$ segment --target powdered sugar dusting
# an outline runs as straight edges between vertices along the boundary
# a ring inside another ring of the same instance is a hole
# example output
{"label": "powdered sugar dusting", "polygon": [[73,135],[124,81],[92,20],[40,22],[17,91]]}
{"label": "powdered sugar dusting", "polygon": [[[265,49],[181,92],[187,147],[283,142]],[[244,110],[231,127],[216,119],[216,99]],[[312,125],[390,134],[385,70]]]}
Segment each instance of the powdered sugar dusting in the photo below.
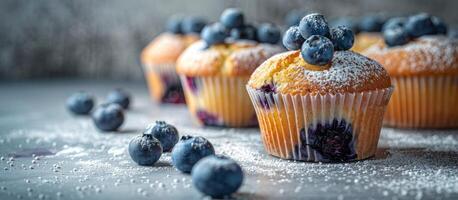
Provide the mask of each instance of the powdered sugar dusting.
{"label": "powdered sugar dusting", "polygon": [[332,61],[332,65],[329,69],[321,71],[307,70],[304,71],[305,79],[312,84],[324,89],[328,89],[339,90],[347,88],[351,88],[355,89],[363,87],[368,84],[372,84],[379,79],[387,78],[388,76],[385,70],[378,63],[359,54],[349,51],[336,51]]}

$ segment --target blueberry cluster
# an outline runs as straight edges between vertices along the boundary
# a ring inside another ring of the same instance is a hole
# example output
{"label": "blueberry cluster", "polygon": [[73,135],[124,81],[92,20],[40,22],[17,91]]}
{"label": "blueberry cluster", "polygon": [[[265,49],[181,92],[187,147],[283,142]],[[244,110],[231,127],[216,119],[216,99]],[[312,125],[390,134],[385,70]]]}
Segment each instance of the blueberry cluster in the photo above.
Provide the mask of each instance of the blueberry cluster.
{"label": "blueberry cluster", "polygon": [[67,100],[67,106],[68,110],[77,115],[87,115],[91,114],[92,119],[95,125],[99,130],[104,131],[117,131],[124,121],[124,109],[128,109],[131,101],[130,95],[126,92],[120,89],[116,89],[109,93],[106,99],[106,102],[100,105],[91,113],[95,103],[95,98],[85,92],[78,92],[70,96]]}
{"label": "blueberry cluster", "polygon": [[206,42],[208,46],[215,44],[225,43],[227,37],[233,40],[240,40],[240,39],[257,41],[263,43],[277,44],[281,37],[280,29],[272,24],[266,23],[261,24],[257,27],[253,25],[246,23],[244,16],[241,10],[234,8],[228,8],[221,14],[219,22],[205,26],[201,34],[201,38]]}
{"label": "blueberry cluster", "polygon": [[215,198],[223,198],[235,192],[242,184],[244,175],[240,165],[228,157],[215,155],[215,151],[213,146],[206,138],[199,136],[193,136],[187,135],[183,136],[178,141],[178,132],[175,127],[163,121],[158,121],[153,125],[149,126],[142,134],[134,137],[130,142],[128,148],[129,154],[133,161],[139,165],[146,166],[153,166],[159,159],[163,152],[171,151],[171,157],[173,166],[178,170],[187,174],[191,173],[193,183],[196,188],[200,191]]}
{"label": "blueberry cluster", "polygon": [[447,34],[447,27],[443,21],[439,17],[432,16],[426,13],[421,13],[406,18],[398,17],[392,18],[385,23],[383,27],[383,35],[385,42],[388,46],[396,46],[405,44],[414,39],[422,36],[427,35],[443,34],[443,35]]}
{"label": "blueberry cluster", "polygon": [[133,161],[140,165],[145,165],[150,166],[157,162],[161,156],[162,152],[169,152],[175,145],[178,141],[178,137],[179,137],[177,129],[173,126],[163,121],[156,121],[155,125],[150,125],[142,134],[133,138],[129,144],[128,150],[131,157]]}
{"label": "blueberry cluster", "polygon": [[330,28],[324,16],[315,12],[314,14],[309,14],[302,18],[298,26],[293,26],[288,29],[284,35],[282,40],[285,47],[289,50],[297,50],[301,49],[301,54],[304,60],[309,63],[315,65],[325,65],[332,61],[334,51],[341,51],[350,49],[353,45],[354,41],[354,35],[352,30],[344,26],[338,26],[334,28]]}
{"label": "blueberry cluster", "polygon": [[171,33],[178,34],[200,34],[202,30],[207,23],[208,22],[204,19],[200,17],[192,16],[187,17],[177,16],[173,16],[167,21],[166,26],[166,30]]}

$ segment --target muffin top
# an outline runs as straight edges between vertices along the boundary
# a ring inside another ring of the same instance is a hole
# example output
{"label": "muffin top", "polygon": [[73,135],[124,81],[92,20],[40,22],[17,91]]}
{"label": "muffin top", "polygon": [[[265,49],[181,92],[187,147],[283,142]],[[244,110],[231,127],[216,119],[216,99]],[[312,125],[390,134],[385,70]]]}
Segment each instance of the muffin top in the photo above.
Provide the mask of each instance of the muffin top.
{"label": "muffin top", "polygon": [[381,34],[380,33],[368,32],[361,32],[355,36],[355,43],[353,47],[352,48],[353,51],[361,53],[362,52],[373,45],[381,41],[383,41],[383,38]]}
{"label": "muffin top", "polygon": [[189,34],[185,35],[181,34],[175,34],[166,32],[159,35],[142,51],[141,55],[141,59],[143,63],[154,64],[171,64],[175,63],[180,54],[192,43],[198,40],[198,36],[193,34]]}
{"label": "muffin top", "polygon": [[366,57],[351,51],[336,51],[331,62],[324,66],[313,65],[306,62],[302,58],[299,51],[290,51],[276,55],[269,59],[256,69],[247,84],[253,88],[265,91],[278,93],[295,95],[320,94],[332,94],[348,92],[351,93],[379,89],[384,89],[391,86],[391,82],[387,72],[383,68],[380,64]]}
{"label": "muffin top", "polygon": [[215,44],[209,47],[204,41],[199,41],[193,44],[183,52],[183,54],[177,59],[177,73],[192,76],[212,76],[216,75],[235,76],[249,76],[260,64],[273,55],[284,50],[277,45],[275,45],[264,43],[260,43],[244,40],[238,40],[228,43]]}
{"label": "muffin top", "polygon": [[383,41],[379,42],[364,52],[365,55],[381,63],[390,75],[400,76],[417,75],[453,75],[458,74],[458,40],[439,35],[432,36],[425,36],[418,38],[403,45],[390,47],[386,45]]}

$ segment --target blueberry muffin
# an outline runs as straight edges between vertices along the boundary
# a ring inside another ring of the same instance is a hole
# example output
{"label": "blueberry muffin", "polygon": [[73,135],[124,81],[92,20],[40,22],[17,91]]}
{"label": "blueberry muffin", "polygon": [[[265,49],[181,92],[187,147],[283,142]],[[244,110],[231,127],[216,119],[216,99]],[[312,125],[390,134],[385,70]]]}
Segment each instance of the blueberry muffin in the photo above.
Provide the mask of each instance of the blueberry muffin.
{"label": "blueberry muffin", "polygon": [[352,31],[348,27],[341,26],[330,29],[324,17],[319,14],[311,14],[304,17],[299,26],[292,26],[283,37],[284,44],[290,51],[278,54],[269,59],[254,71],[249,80],[247,88],[259,121],[263,143],[267,152],[271,155],[285,159],[318,162],[345,162],[369,158],[375,154],[386,106],[389,100],[392,88],[388,74],[379,63],[359,54],[349,50],[352,46],[354,38]]}
{"label": "blueberry muffin", "polygon": [[280,31],[274,26],[270,24],[264,24],[258,27],[245,24],[243,14],[237,9],[227,9],[221,16],[221,22],[206,26],[202,32],[202,40],[195,43],[185,50],[179,58],[177,62],[177,72],[180,76],[184,88],[186,100],[188,108],[196,122],[201,125],[210,126],[241,127],[253,126],[257,124],[255,113],[245,89],[245,86],[252,72],[263,62],[271,56],[283,50],[276,44],[280,38]]}
{"label": "blueberry muffin", "polygon": [[141,61],[144,68],[144,72],[151,95],[157,102],[168,103],[185,103],[184,95],[181,84],[175,70],[175,63],[180,54],[191,44],[199,39],[199,33],[205,24],[203,19],[195,17],[182,18],[176,17],[172,17],[167,24],[167,32],[163,33],[156,37],[154,39],[141,53]]}
{"label": "blueberry muffin", "polygon": [[458,109],[457,105],[458,99],[458,39],[446,37],[447,27],[439,18],[423,13],[402,19],[398,18],[390,19],[386,24],[391,24],[389,28],[383,30],[384,40],[378,43],[363,53],[367,56],[376,60],[383,65],[390,75],[395,88],[385,116],[385,124],[389,126],[404,128],[458,128]]}

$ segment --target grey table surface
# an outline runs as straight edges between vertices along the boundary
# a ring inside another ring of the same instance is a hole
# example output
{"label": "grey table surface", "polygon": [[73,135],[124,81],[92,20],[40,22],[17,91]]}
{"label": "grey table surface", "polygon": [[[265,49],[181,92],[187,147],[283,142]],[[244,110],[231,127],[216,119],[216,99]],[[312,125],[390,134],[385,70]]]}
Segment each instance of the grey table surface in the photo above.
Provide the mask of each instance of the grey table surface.
{"label": "grey table surface", "polygon": [[[157,120],[164,120],[177,126],[181,134],[201,135],[209,139],[214,145],[217,153],[230,156],[242,165],[245,175],[244,184],[233,197],[237,199],[458,199],[458,130],[403,130],[388,128],[383,128],[377,154],[374,159],[344,164],[331,164],[296,162],[278,159],[267,155],[262,146],[258,129],[225,129],[201,128],[193,125],[185,106],[158,105],[150,101],[146,87],[143,83],[69,80],[50,81],[0,82],[0,178],[0,199],[200,199],[207,198],[195,189],[189,176],[176,171],[170,164],[170,155],[165,153],[154,167],[140,167],[131,161],[126,148],[131,138],[142,131],[147,125]],[[104,96],[112,89],[118,87],[126,89],[133,94],[133,107],[126,112],[126,120],[120,132],[102,133],[96,130],[90,118],[71,115],[65,108],[65,99],[75,91],[84,90],[95,95],[98,103],[103,102]]]}

